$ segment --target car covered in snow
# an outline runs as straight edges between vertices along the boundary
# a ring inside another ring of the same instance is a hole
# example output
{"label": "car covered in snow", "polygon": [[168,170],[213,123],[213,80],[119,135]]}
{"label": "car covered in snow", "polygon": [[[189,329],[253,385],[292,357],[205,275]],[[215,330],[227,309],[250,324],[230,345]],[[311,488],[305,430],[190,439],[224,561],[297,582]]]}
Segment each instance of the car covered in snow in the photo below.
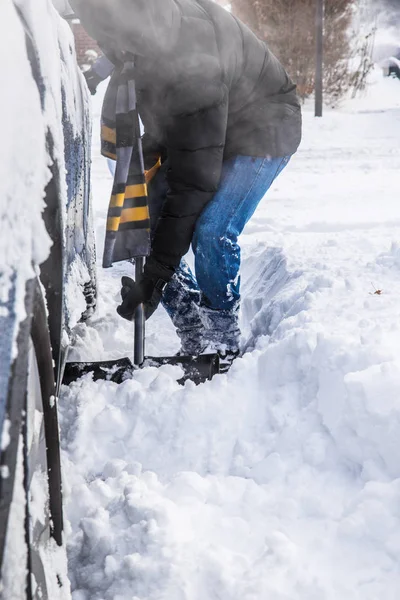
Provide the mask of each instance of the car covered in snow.
{"label": "car covered in snow", "polygon": [[394,42],[380,43],[376,44],[373,51],[373,58],[375,63],[382,69],[384,76],[390,76],[400,78],[400,45]]}
{"label": "car covered in snow", "polygon": [[0,100],[2,119],[2,157],[0,163],[0,454],[0,598],[36,598],[56,600],[70,597],[63,529],[60,458],[57,413],[57,397],[72,330],[76,323],[92,313],[96,300],[95,254],[90,199],[90,102],[87,87],[76,62],[73,36],[69,25],[54,8],[50,0],[3,0],[0,4],[0,18],[3,33],[0,39],[2,82]]}
{"label": "car covered in snow", "polygon": [[385,76],[391,76],[400,79],[400,60],[393,56],[382,60],[379,63],[379,65],[382,69]]}

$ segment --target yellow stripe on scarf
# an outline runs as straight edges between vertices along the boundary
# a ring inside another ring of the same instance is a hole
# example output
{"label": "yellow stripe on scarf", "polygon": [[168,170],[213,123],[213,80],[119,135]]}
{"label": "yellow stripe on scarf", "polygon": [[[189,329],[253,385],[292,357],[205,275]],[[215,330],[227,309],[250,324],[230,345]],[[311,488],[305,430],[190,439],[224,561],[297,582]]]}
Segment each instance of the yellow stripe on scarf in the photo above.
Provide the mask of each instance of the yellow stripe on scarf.
{"label": "yellow stripe on scarf", "polygon": [[110,202],[109,206],[112,208],[116,208],[117,207],[122,208],[124,203],[125,195],[124,193],[120,193],[111,196]]}
{"label": "yellow stripe on scarf", "polygon": [[149,183],[156,174],[161,165],[161,160],[162,159],[158,158],[158,161],[149,169],[145,171],[145,177],[146,183]]}
{"label": "yellow stripe on scarf", "polygon": [[102,150],[102,154],[103,156],[111,159],[115,161],[116,161],[117,157],[117,155],[110,152],[105,151],[107,150]]}
{"label": "yellow stripe on scarf", "polygon": [[109,127],[103,124],[101,127],[101,136],[103,140],[112,144],[116,145],[116,130]]}
{"label": "yellow stripe on scarf", "polygon": [[[107,223],[106,227],[107,231],[118,231],[120,224],[124,223],[142,221],[149,219],[149,211],[147,206],[142,207],[138,207],[123,209],[120,216],[107,217]],[[115,196],[112,197],[113,203],[113,207],[119,207],[122,205],[114,203]],[[122,194],[118,194],[119,197],[122,196],[122,204],[124,199]]]}
{"label": "yellow stripe on scarf", "polygon": [[117,217],[108,217],[107,219],[107,223],[106,227],[107,231],[114,231],[114,232],[118,231],[121,218],[119,216]]}
{"label": "yellow stripe on scarf", "polygon": [[141,221],[145,220],[149,218],[149,214],[148,207],[147,206],[141,207],[130,208],[122,210],[121,219],[121,223],[136,221]]}
{"label": "yellow stripe on scarf", "polygon": [[134,185],[128,185],[126,188],[125,194],[125,198],[134,198],[147,196],[147,188],[146,184],[136,184]]}

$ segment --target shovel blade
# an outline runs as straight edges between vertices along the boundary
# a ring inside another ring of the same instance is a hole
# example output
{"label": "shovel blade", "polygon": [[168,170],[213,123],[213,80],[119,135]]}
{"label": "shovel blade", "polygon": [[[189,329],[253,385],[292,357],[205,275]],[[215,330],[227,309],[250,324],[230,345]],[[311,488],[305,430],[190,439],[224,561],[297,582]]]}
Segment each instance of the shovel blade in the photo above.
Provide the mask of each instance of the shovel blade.
{"label": "shovel blade", "polygon": [[62,383],[67,386],[84,375],[90,373],[92,373],[94,381],[101,380],[105,380],[112,381],[116,383],[121,383],[126,379],[130,377],[134,370],[133,365],[129,358],[122,358],[120,359],[107,361],[93,362],[67,362],[65,366]]}
{"label": "shovel blade", "polygon": [[211,379],[214,375],[219,373],[219,358],[218,354],[203,354],[198,356],[193,356],[187,355],[183,356],[163,357],[146,357],[142,366],[154,366],[159,367],[163,365],[169,365],[180,366],[184,373],[183,377],[177,381],[182,384],[187,380],[193,381],[196,385]]}
{"label": "shovel blade", "polygon": [[[94,362],[67,362],[65,366],[62,384],[68,385],[77,380],[85,374],[91,373],[94,381],[101,380],[111,381],[118,384],[130,378],[133,372],[138,368],[133,365],[129,358],[123,358],[115,360]],[[153,357],[146,357],[140,368],[151,366],[159,367],[167,364],[181,367],[184,373],[183,377],[178,380],[178,383],[182,384],[189,379],[193,381],[196,385],[212,378],[215,374],[219,373],[219,358],[218,354],[203,354],[205,355],[193,356]]]}

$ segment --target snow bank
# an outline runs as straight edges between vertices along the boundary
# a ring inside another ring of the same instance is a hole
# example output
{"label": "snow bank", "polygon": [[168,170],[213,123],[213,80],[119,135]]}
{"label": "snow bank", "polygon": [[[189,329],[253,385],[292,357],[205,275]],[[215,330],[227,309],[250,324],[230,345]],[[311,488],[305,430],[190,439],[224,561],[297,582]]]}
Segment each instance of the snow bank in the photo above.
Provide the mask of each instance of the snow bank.
{"label": "snow bank", "polygon": [[[276,261],[276,271],[258,279],[259,289],[274,288],[273,296],[264,295],[263,322],[270,333],[256,341],[257,349],[234,364],[231,372],[197,388],[189,384],[180,389],[167,369],[147,369],[120,386],[83,380],[64,393],[62,429],[69,460],[67,477],[72,488],[70,559],[73,587],[88,592],[82,598],[132,598],[132,588],[136,598],[238,598],[353,598],[355,593],[366,599],[379,597],[394,598],[399,581],[397,552],[400,544],[400,450],[397,442],[400,429],[400,363],[396,356],[396,334],[392,329],[393,312],[398,313],[396,297],[371,296],[351,277],[341,278],[286,271],[284,261]],[[270,254],[257,256],[258,265],[275,263]],[[253,332],[259,328],[259,311],[254,311]]]}
{"label": "snow bank", "polygon": [[[16,287],[16,297],[19,302],[16,308],[19,317],[17,325],[25,316],[24,301],[26,280],[33,277],[32,262],[37,264],[46,259],[50,245],[50,241],[41,218],[44,188],[50,177],[50,173],[46,166],[45,127],[43,122],[39,95],[37,87],[32,77],[31,67],[27,57],[24,31],[12,1],[6,0],[0,5],[0,21],[7,24],[0,39],[0,56],[2,56],[2,91],[1,95],[2,135],[5,153],[0,165],[0,215],[1,221],[0,252],[0,303],[7,306],[12,287]],[[18,265],[18,278],[12,282]],[[11,51],[13,55],[13,61],[8,60]]]}
{"label": "snow bank", "polygon": [[[0,103],[2,119],[2,158],[0,162],[0,327],[3,336],[0,342],[0,430],[3,425],[11,364],[16,355],[16,339],[21,321],[26,317],[25,304],[25,283],[34,277],[38,266],[47,258],[51,243],[42,219],[46,186],[51,179],[49,149],[51,145],[54,160],[58,162],[61,188],[60,198],[61,206],[66,204],[67,193],[65,177],[64,144],[62,114],[62,83],[66,84],[66,106],[73,125],[80,109],[78,96],[74,97],[78,79],[73,80],[76,70],[72,34],[67,24],[62,22],[49,0],[5,0],[0,3],[0,21],[2,25],[0,44],[0,56],[2,81]],[[24,519],[25,503],[21,472],[18,466],[13,503],[8,530],[8,542],[0,596],[11,600],[25,596],[26,550],[21,542],[24,538]],[[49,591],[50,597],[69,598],[65,549],[56,547],[55,542],[50,540],[45,549],[41,549],[43,562],[50,583],[53,574],[55,585]],[[6,419],[1,442],[2,450],[9,444],[9,428]],[[43,480],[34,490],[43,489]],[[57,584],[56,573],[61,578]],[[65,585],[59,590],[61,580]]]}
{"label": "snow bank", "polygon": [[[6,24],[0,42],[2,77],[1,111],[3,116],[2,127],[5,153],[0,165],[0,214],[2,234],[0,238],[0,318],[7,319],[9,305],[16,314],[16,320],[12,323],[15,338],[20,322],[26,317],[24,303],[26,281],[34,276],[34,265],[39,265],[47,258],[51,243],[42,219],[45,188],[51,177],[49,160],[46,148],[46,135],[51,132],[54,160],[58,162],[61,175],[65,170],[63,124],[63,102],[72,127],[79,131],[81,115],[86,107],[79,105],[81,94],[77,92],[81,75],[76,68],[72,33],[67,23],[61,20],[49,0],[5,0],[0,6],[0,18],[2,23]],[[27,53],[25,32],[15,7],[19,8],[33,36],[37,56],[40,63],[40,82],[35,83]],[[60,177],[61,205],[66,206],[67,202],[66,178]],[[66,96],[62,98],[62,82],[65,88]],[[8,60],[11,51],[13,61]]]}
{"label": "snow bank", "polygon": [[[400,362],[398,357],[400,276],[400,225],[398,144],[400,116],[393,86],[390,110],[377,109],[374,100],[329,113],[316,121],[305,111],[305,141],[247,226],[243,237],[242,302],[243,357],[235,362],[230,372],[196,388],[190,381],[180,388],[176,368],[145,368],[120,386],[85,378],[63,390],[61,420],[69,527],[70,574],[74,600],[159,600],[165,598],[176,600],[251,600],[262,598],[277,600],[397,599],[400,582]],[[119,266],[100,274],[100,314],[77,332],[76,358],[98,358],[131,354],[133,329],[115,315],[120,276],[127,267]],[[172,352],[179,344],[162,309],[148,322],[148,354]],[[104,159],[94,158],[98,234],[102,237],[110,179]]]}

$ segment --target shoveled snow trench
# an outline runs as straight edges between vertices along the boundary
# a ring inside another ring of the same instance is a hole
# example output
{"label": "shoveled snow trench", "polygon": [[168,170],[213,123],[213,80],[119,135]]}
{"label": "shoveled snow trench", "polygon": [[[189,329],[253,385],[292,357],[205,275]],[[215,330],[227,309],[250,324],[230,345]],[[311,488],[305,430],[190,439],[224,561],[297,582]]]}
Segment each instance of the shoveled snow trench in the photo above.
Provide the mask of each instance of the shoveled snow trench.
{"label": "shoveled snow trench", "polygon": [[[121,385],[92,381],[89,376],[63,390],[60,404],[68,532],[69,566],[74,600],[393,600],[397,600],[400,587],[400,158],[400,82],[380,79],[378,74],[367,98],[352,102],[316,121],[306,109],[303,146],[265,198],[242,236],[242,318],[244,357],[236,361],[229,373],[199,386],[178,386],[176,367],[146,368]],[[77,331],[75,358],[98,359],[131,354],[134,330],[115,313],[120,277],[131,266],[121,265],[100,273],[100,313]],[[147,353],[173,353],[180,345],[162,308],[148,323]],[[97,154],[94,159],[98,243],[101,248],[110,181],[105,161]]]}

